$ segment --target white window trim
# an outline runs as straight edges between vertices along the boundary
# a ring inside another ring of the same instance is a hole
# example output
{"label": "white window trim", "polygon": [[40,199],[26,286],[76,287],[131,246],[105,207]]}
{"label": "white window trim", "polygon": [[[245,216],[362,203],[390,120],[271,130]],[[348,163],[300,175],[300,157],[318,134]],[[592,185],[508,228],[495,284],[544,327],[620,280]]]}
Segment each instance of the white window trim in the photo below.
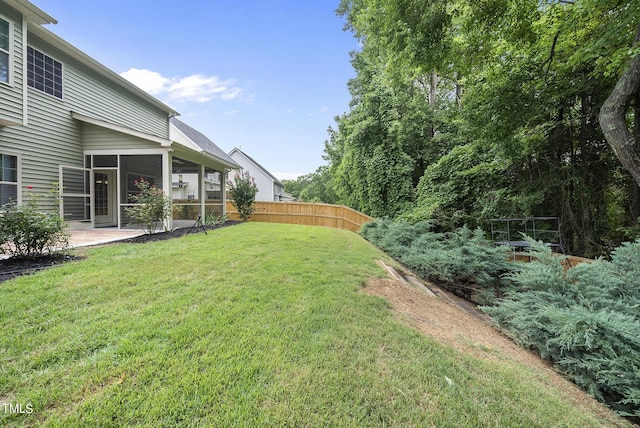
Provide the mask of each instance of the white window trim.
{"label": "white window trim", "polygon": [[14,156],[17,158],[17,181],[15,182],[0,181],[0,185],[1,184],[17,185],[17,201],[18,205],[22,205],[22,158],[21,154],[9,151],[0,150],[0,154]]}
{"label": "white window trim", "polygon": [[8,85],[9,86],[13,86],[14,78],[13,80],[14,72],[14,23],[12,20],[1,14],[0,15],[0,19],[1,19],[9,23],[9,48],[8,52],[9,57],[8,64],[8,80],[7,82],[0,80],[0,84]]}

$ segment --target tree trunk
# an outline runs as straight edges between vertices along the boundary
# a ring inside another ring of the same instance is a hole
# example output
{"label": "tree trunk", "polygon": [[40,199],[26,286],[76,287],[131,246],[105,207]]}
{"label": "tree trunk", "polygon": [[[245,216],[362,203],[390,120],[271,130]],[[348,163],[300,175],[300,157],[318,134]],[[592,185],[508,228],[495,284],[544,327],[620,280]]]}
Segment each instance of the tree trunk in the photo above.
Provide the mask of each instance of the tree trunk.
{"label": "tree trunk", "polygon": [[640,187],[634,182],[632,181],[630,191],[631,196],[630,205],[630,223],[633,227],[638,225],[638,220],[640,216]]}
{"label": "tree trunk", "polygon": [[[432,71],[430,77],[429,103],[432,109],[435,110],[436,105],[437,85],[437,73],[434,71]],[[435,133],[435,127],[431,125],[429,132],[429,136],[432,140]]]}
{"label": "tree trunk", "polygon": [[[599,116],[599,122],[606,140],[623,166],[631,175],[640,187],[640,150],[633,135],[626,124],[626,113],[631,102],[638,93],[640,86],[640,55],[636,55],[630,62],[629,66],[620,78],[612,92],[601,108]],[[636,30],[634,44],[640,42],[640,23]]]}
{"label": "tree trunk", "polygon": [[429,102],[431,107],[435,108],[436,104],[437,86],[437,74],[434,70],[430,76],[430,91]]}
{"label": "tree trunk", "polygon": [[[631,222],[631,226],[637,226],[640,215],[640,188],[635,181],[632,182],[630,191],[631,195],[631,208],[630,206]],[[634,114],[634,137],[636,141],[640,141],[640,92],[636,94],[633,108]]]}
{"label": "tree trunk", "polygon": [[455,100],[457,105],[460,106],[461,104],[462,90],[462,86],[460,82],[461,81],[459,72],[455,71],[454,74],[455,95]]}

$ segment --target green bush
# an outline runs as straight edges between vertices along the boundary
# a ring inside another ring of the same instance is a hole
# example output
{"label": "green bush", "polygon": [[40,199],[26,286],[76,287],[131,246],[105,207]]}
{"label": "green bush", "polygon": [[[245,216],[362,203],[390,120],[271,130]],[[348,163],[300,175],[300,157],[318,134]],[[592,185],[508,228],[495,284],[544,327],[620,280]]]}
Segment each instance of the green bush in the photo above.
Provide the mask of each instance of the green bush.
{"label": "green bush", "polygon": [[247,221],[255,210],[254,201],[255,203],[255,196],[258,190],[254,179],[250,177],[249,172],[244,172],[242,175],[236,174],[233,182],[230,181],[232,203],[236,208],[242,220]]}
{"label": "green bush", "polygon": [[68,245],[69,234],[65,231],[66,225],[58,212],[42,212],[38,210],[38,197],[30,193],[27,205],[18,205],[14,200],[0,207],[0,252],[16,257],[25,258],[33,258],[62,249],[66,249]]}
{"label": "green bush", "polygon": [[130,195],[130,198],[135,205],[131,207],[125,207],[125,213],[132,219],[134,223],[140,225],[148,235],[155,232],[159,224],[164,224],[172,213],[171,208],[171,200],[164,194],[163,190],[152,185],[147,181],[142,178],[135,180],[134,184],[140,193]]}
{"label": "green bush", "polygon": [[623,415],[640,417],[640,239],[634,243],[626,243],[614,251],[610,262],[599,260],[589,264],[581,264],[565,272],[561,265],[561,258],[551,254],[551,250],[541,244],[534,244],[535,261],[526,265],[511,277],[515,285],[497,307],[482,308],[488,313],[523,345],[537,350],[542,357],[552,360],[559,369],[589,393]]}
{"label": "green bush", "polygon": [[473,301],[487,303],[499,296],[505,284],[504,275],[516,267],[508,261],[503,248],[493,246],[485,239],[484,234],[480,229],[472,230],[464,227],[452,232],[440,233],[434,231],[435,223],[428,221],[423,221],[413,224],[404,221],[376,220],[364,225],[361,231],[362,236],[427,280],[432,281],[455,293]]}

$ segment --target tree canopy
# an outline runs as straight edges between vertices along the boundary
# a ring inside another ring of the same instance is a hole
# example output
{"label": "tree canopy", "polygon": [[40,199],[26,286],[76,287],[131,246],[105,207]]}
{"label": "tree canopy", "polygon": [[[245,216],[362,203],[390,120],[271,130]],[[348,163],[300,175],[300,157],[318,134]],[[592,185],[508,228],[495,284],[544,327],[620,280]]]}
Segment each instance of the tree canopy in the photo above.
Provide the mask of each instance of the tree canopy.
{"label": "tree canopy", "polygon": [[[490,218],[540,215],[561,217],[565,243],[571,253],[590,256],[605,253],[619,242],[637,237],[640,202],[639,94],[640,76],[640,1],[611,0],[537,1],[533,0],[342,0],[337,11],[362,47],[351,55],[356,75],[348,84],[351,95],[350,110],[337,117],[325,146],[326,169],[321,174],[334,200],[376,217],[401,217],[418,221],[429,217],[449,226],[484,226]],[[622,136],[610,134],[614,126]]]}

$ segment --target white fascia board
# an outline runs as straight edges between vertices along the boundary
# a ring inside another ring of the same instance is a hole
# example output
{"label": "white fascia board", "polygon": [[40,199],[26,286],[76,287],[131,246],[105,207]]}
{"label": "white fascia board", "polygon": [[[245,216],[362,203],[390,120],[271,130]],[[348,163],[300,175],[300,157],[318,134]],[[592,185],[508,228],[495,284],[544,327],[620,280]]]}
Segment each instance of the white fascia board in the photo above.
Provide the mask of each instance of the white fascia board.
{"label": "white fascia board", "polygon": [[36,6],[30,2],[25,0],[4,0],[4,2],[11,6],[15,9],[19,11],[28,21],[33,22],[40,25],[49,24],[56,24],[59,22]]}
{"label": "white fascia board", "polygon": [[[174,156],[181,157],[188,161],[198,164],[203,163],[202,158],[209,160],[218,165],[215,167],[221,166],[226,169],[232,169],[236,166],[230,164],[224,160],[206,151],[202,150],[194,150],[189,147],[182,144],[178,141],[174,140],[174,148],[176,149],[174,152]],[[212,165],[209,163],[205,163],[203,164]]]}
{"label": "white fascia board", "polygon": [[170,140],[175,142],[183,146],[202,153],[204,150],[183,133],[179,128],[172,123],[170,123],[169,136]]}
{"label": "white fascia board", "polygon": [[111,123],[101,119],[88,116],[78,113],[72,111],[72,118],[80,121],[98,126],[125,134],[137,137],[146,140],[158,143],[163,147],[171,147],[171,141],[163,138],[148,134],[129,128],[119,125]]}
{"label": "white fascia board", "polygon": [[182,132],[178,127],[170,123],[170,140],[188,149],[194,150],[200,155],[204,156],[222,165],[226,168],[234,169],[236,165],[231,164],[215,155],[205,150]]}
{"label": "white fascia board", "polygon": [[222,165],[227,169],[231,169],[236,168],[236,165],[233,165],[216,156],[205,151],[206,152],[202,152],[202,154]]}

